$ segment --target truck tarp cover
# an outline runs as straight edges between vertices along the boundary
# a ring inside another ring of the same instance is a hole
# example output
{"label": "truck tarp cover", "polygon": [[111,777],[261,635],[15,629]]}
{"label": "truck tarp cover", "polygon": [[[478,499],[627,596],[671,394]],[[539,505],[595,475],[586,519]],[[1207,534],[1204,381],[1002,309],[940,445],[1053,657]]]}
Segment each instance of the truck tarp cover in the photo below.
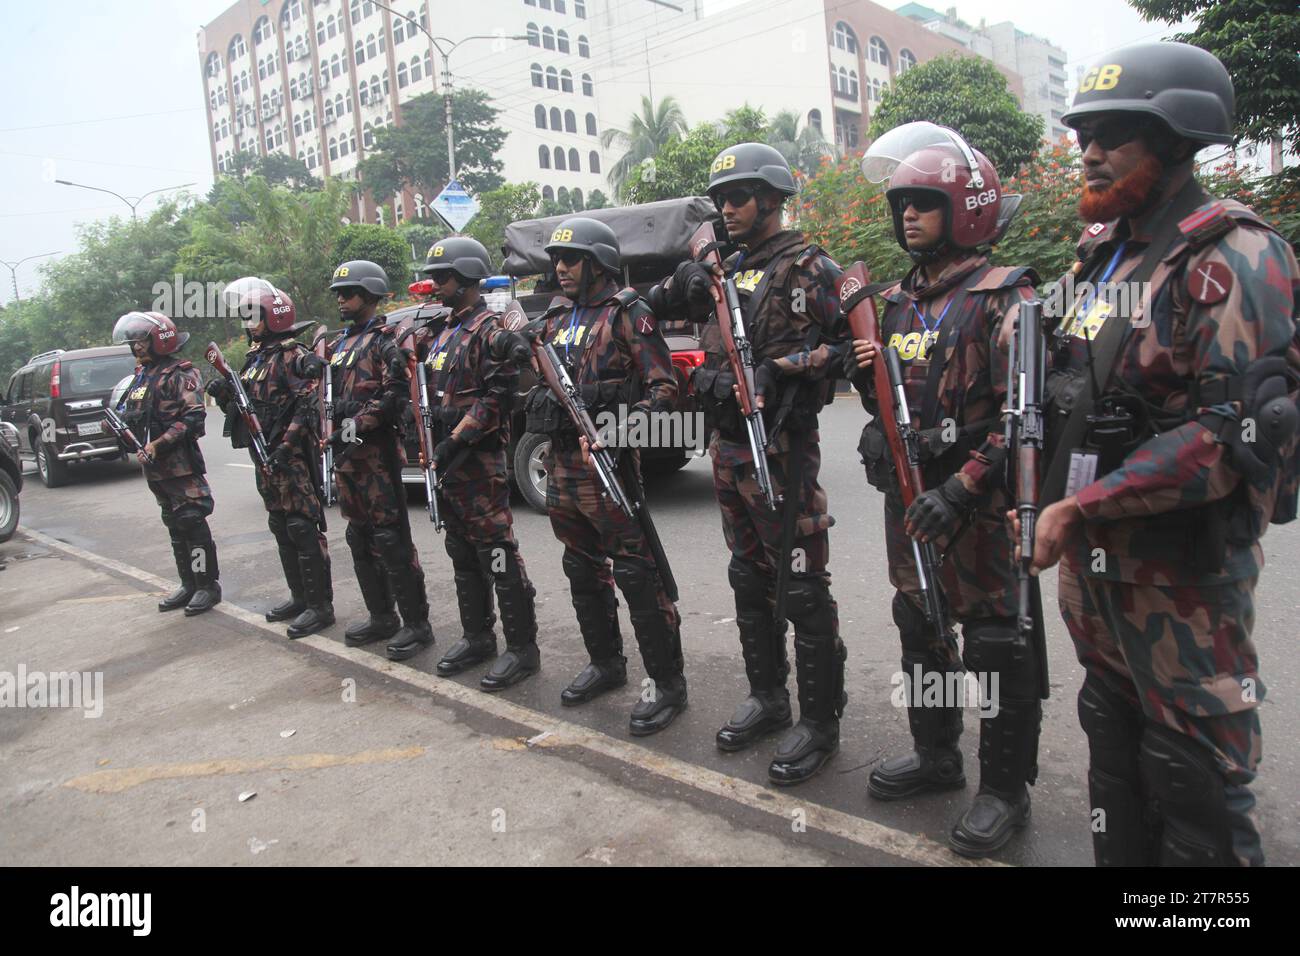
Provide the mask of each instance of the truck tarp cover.
{"label": "truck tarp cover", "polygon": [[551,265],[544,248],[554,230],[565,220],[577,216],[588,217],[608,224],[618,236],[623,263],[628,266],[680,261],[687,257],[687,247],[690,237],[706,220],[718,217],[711,201],[704,197],[686,197],[631,206],[592,210],[512,223],[506,227],[504,241],[506,255],[503,272],[515,277],[544,274],[550,271]]}

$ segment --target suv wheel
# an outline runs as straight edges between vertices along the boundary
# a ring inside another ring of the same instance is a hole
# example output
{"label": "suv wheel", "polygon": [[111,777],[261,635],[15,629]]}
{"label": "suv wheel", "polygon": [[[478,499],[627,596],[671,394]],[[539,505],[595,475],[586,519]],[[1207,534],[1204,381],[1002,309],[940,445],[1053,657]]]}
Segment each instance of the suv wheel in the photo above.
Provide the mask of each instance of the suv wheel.
{"label": "suv wheel", "polygon": [[18,491],[13,480],[7,472],[0,470],[0,542],[8,541],[16,530],[19,520],[19,498]]}
{"label": "suv wheel", "polygon": [[545,435],[534,433],[526,433],[519,439],[514,452],[514,471],[515,483],[528,504],[537,511],[543,514],[547,513],[546,501],[547,475],[544,464],[544,456],[549,452],[550,439]]}
{"label": "suv wheel", "polygon": [[65,484],[67,480],[67,468],[66,464],[58,460],[56,453],[52,452],[49,446],[43,442],[37,442],[35,454],[39,475],[46,488],[56,488]]}

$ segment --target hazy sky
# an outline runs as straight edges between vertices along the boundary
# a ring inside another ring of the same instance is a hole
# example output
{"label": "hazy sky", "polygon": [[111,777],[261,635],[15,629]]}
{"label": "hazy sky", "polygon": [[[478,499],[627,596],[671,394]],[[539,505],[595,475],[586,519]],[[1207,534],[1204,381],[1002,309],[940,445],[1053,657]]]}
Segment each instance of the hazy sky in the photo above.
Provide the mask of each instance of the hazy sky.
{"label": "hazy sky", "polygon": [[[8,91],[0,111],[0,260],[11,262],[39,253],[76,251],[77,225],[112,215],[130,215],[127,205],[110,195],[54,184],[56,178],[102,187],[133,198],[152,190],[192,182],[191,192],[205,193],[212,181],[196,35],[199,28],[230,6],[229,0],[53,0],[47,3],[6,3],[4,58],[0,58],[0,88]],[[1072,67],[1112,48],[1168,32],[1142,21],[1123,0],[1092,0],[1087,4],[1057,0],[956,0],[958,14],[968,22],[1012,20],[1023,29],[1043,36],[1068,50]],[[40,260],[23,263],[17,272],[20,295],[38,288]],[[0,269],[0,302],[12,300],[9,269]],[[725,9],[744,0],[708,0],[709,10]],[[707,112],[707,104],[682,103],[690,116]],[[138,208],[148,211],[160,197],[151,195]],[[436,23],[439,3],[451,0],[435,0],[430,6]],[[940,0],[930,5],[940,10],[953,4]],[[897,7],[903,0],[885,0],[884,7]],[[1083,12],[1087,22],[1070,20]]]}

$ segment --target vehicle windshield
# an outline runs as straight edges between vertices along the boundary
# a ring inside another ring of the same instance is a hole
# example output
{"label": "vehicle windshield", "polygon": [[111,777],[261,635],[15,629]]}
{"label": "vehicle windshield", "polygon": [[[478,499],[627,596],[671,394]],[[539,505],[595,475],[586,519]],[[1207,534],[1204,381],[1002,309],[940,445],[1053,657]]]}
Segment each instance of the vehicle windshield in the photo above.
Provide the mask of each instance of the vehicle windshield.
{"label": "vehicle windshield", "polygon": [[77,398],[109,392],[122,377],[134,374],[136,362],[131,354],[121,354],[61,361],[60,374],[60,389],[62,397]]}

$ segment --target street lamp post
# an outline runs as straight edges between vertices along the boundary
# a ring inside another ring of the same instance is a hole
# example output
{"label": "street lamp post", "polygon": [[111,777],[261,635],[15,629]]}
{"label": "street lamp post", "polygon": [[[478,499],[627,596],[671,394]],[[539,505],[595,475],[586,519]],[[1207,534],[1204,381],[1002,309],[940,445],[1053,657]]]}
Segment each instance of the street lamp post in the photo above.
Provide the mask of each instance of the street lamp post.
{"label": "street lamp post", "polygon": [[114,196],[127,204],[131,211],[133,222],[137,220],[137,206],[147,197],[154,194],[195,185],[195,183],[188,183],[175,186],[152,190],[140,196],[135,198],[134,202],[129,198],[108,189],[81,184],[56,178],[55,183],[83,188],[90,190],[104,192]]}
{"label": "street lamp post", "polygon": [[59,254],[60,253],[56,252],[41,254],[29,256],[12,263],[0,259],[0,264],[2,264],[10,270],[15,303],[20,304],[20,300],[16,278],[16,271],[18,267],[27,261]]}

